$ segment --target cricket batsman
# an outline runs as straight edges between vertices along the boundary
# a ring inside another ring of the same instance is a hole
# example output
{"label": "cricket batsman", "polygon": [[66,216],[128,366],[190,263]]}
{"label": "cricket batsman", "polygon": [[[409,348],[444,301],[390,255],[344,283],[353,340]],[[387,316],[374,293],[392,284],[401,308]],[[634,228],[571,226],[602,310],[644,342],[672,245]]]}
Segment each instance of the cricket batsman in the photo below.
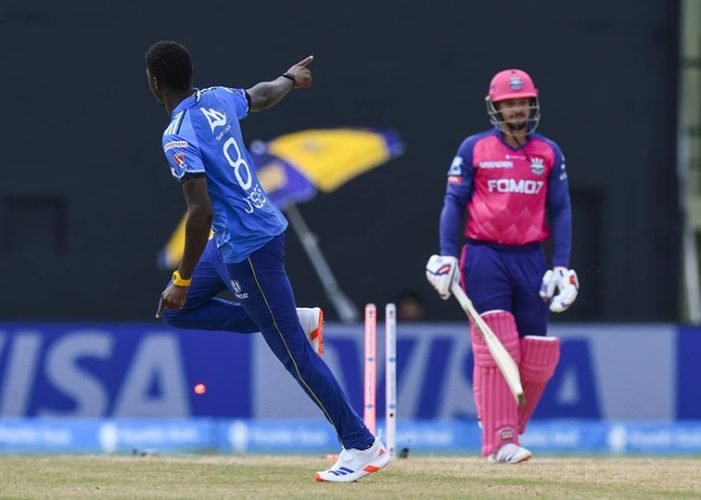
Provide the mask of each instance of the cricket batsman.
{"label": "cricket batsman", "polygon": [[[548,312],[562,313],[576,300],[579,285],[576,273],[569,266],[572,233],[571,210],[564,157],[557,143],[535,132],[541,117],[537,90],[530,76],[519,68],[498,72],[491,81],[485,101],[492,129],[467,137],[461,144],[447,174],[447,186],[440,221],[440,256],[432,256],[427,265],[427,277],[443,299],[449,299],[451,283],[458,280],[472,300],[475,307],[518,365],[526,401],[524,407],[518,407],[484,342],[473,326],[471,332],[474,360],[473,388],[475,404],[482,428],[482,454],[492,463],[514,464],[528,460],[533,454],[518,442],[559,360],[560,343],[558,338],[546,337]],[[553,236],[552,269],[548,269],[541,243]],[[459,228],[466,212],[465,234],[467,240],[460,251]]]}
{"label": "cricket batsman", "polygon": [[[343,448],[337,461],[330,469],[315,473],[316,481],[350,482],[374,473],[389,463],[391,459],[380,439],[372,435],[348,402],[335,378],[320,356],[319,342],[313,347],[306,335],[320,322],[319,314],[302,323],[284,265],[286,220],[261,187],[250,156],[245,147],[239,122],[250,113],[267,109],[278,103],[293,89],[310,88],[312,80],[310,68],[313,56],[305,58],[273,81],[259,83],[248,89],[221,87],[193,88],[193,68],[188,50],[178,42],[162,41],[151,46],[146,53],[146,72],[149,89],[157,101],[165,107],[170,121],[162,136],[162,146],[172,175],[179,181],[188,208],[183,257],[169,284],[161,295],[157,316],[176,326],[209,330],[260,331],[271,350],[335,429]],[[215,298],[225,287],[236,297],[238,305]],[[209,241],[210,228],[214,230],[215,237]]]}

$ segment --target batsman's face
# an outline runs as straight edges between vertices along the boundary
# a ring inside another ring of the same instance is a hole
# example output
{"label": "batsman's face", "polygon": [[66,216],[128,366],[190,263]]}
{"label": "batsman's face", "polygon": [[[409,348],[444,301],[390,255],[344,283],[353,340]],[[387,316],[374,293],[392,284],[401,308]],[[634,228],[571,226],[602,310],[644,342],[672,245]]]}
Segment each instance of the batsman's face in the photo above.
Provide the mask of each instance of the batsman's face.
{"label": "batsman's face", "polygon": [[529,114],[531,109],[531,103],[529,98],[521,98],[519,99],[510,99],[498,102],[498,109],[502,116],[505,123],[512,129],[522,129],[527,126]]}

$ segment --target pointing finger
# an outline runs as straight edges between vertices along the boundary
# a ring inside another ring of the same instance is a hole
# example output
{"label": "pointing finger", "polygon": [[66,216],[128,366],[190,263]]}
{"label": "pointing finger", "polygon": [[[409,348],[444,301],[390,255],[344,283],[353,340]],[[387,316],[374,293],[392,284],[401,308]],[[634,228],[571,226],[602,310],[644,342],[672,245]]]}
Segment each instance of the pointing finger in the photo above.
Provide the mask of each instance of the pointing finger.
{"label": "pointing finger", "polygon": [[309,65],[314,59],[314,55],[310,55],[298,63],[297,62],[297,66],[305,67]]}

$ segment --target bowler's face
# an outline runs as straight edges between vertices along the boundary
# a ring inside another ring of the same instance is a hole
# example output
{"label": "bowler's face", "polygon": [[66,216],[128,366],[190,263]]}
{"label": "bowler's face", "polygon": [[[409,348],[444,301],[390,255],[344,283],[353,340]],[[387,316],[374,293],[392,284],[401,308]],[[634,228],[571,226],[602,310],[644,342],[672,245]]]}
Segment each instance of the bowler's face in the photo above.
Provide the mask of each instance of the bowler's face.
{"label": "bowler's face", "polygon": [[154,96],[158,103],[162,105],[165,104],[161,96],[157,78],[152,76],[148,68],[146,70],[147,83],[151,92]]}

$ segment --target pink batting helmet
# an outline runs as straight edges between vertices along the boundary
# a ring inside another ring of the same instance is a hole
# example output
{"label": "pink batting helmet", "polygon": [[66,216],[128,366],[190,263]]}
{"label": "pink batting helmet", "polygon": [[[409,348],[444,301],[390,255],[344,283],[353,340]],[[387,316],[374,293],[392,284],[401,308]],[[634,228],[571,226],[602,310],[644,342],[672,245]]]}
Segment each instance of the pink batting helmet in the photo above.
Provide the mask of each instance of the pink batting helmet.
{"label": "pink batting helmet", "polygon": [[492,102],[497,102],[508,99],[529,98],[538,98],[538,91],[531,78],[525,71],[517,69],[509,69],[497,73],[492,79],[489,88],[489,97]]}
{"label": "pink batting helmet", "polygon": [[505,123],[502,116],[495,105],[495,103],[506,100],[513,99],[527,98],[531,100],[530,109],[527,124],[528,134],[533,133],[539,124],[540,118],[540,107],[538,99],[538,91],[531,78],[525,71],[517,69],[507,69],[498,73],[492,78],[489,88],[489,92],[485,99],[488,115],[492,124],[501,129],[508,134],[513,134],[513,126]]}

